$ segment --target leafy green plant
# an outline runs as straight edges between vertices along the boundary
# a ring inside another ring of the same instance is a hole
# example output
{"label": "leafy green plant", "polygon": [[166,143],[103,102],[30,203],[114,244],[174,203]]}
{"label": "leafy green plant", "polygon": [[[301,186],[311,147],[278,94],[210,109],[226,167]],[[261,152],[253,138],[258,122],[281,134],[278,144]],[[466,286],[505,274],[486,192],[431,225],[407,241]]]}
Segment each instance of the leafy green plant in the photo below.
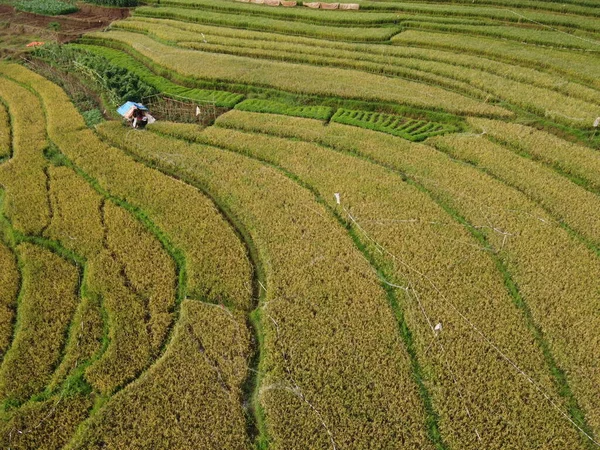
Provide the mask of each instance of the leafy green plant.
{"label": "leafy green plant", "polygon": [[92,110],[84,111],[82,115],[88,127],[92,127],[97,124],[102,122],[104,119],[102,112],[98,109],[90,109]]}
{"label": "leafy green plant", "polygon": [[62,15],[75,12],[79,9],[74,4],[65,2],[58,0],[21,0],[14,3],[14,7],[18,10],[39,14],[52,16],[57,15]]}

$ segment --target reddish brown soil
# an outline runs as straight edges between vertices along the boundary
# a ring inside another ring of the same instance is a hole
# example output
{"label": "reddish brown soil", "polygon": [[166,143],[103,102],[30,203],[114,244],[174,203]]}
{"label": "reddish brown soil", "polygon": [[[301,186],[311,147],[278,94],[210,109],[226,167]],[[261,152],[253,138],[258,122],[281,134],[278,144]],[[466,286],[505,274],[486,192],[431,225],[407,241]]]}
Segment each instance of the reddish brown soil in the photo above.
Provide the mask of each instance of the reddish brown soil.
{"label": "reddish brown soil", "polygon": [[[17,11],[10,5],[0,5],[0,23],[4,23],[8,33],[23,34],[30,34],[44,37],[49,40],[56,40],[60,42],[67,42],[73,40],[87,32],[105,28],[113,21],[128,17],[130,12],[128,8],[108,8],[86,4],[78,4],[79,11],[71,14],[59,16],[46,16],[25,12]],[[60,25],[58,31],[49,30],[49,23],[56,23]]]}

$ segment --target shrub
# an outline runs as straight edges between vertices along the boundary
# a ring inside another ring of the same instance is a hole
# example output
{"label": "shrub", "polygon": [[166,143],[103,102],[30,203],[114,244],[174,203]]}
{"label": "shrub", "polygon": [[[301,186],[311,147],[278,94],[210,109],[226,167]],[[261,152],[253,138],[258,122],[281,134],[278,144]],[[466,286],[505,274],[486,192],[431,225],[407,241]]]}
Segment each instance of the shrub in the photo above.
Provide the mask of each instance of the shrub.
{"label": "shrub", "polygon": [[182,97],[200,102],[214,102],[215,106],[224,107],[232,107],[242,99],[244,95],[222,91],[210,90],[190,88],[178,85],[161,76],[155,74],[143,64],[125,53],[107,48],[95,46],[77,46],[90,53],[106,59],[115,66],[128,71],[138,77],[158,92],[176,97]]}

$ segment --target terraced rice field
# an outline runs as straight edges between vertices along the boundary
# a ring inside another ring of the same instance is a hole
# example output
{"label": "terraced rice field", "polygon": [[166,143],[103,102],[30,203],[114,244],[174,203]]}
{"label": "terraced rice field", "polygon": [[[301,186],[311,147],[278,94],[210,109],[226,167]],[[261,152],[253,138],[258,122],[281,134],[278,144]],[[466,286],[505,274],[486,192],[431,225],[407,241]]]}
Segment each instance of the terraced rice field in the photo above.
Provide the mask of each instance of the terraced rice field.
{"label": "terraced rice field", "polygon": [[[137,7],[130,17],[65,47],[130,75],[168,99],[219,112],[211,124],[159,121],[137,131],[115,119],[88,126],[71,91],[15,61],[0,61],[0,447],[11,449],[600,449],[600,134],[594,124],[600,113],[600,9],[594,0],[497,0],[438,2],[359,1],[359,10],[329,10],[218,0],[162,0]],[[98,97],[106,99],[105,84],[97,83]]]}

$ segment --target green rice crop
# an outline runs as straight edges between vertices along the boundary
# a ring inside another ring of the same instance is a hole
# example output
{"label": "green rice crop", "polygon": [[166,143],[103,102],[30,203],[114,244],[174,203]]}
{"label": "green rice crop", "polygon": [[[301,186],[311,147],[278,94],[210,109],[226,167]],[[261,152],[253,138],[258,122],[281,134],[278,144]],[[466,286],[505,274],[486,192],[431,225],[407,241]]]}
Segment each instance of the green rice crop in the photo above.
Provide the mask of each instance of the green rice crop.
{"label": "green rice crop", "polygon": [[333,115],[333,108],[325,106],[314,106],[292,105],[270,100],[262,99],[249,99],[235,105],[235,109],[243,111],[250,111],[255,112],[279,114],[324,120],[328,120]]}
{"label": "green rice crop", "polygon": [[338,109],[331,119],[332,121],[388,133],[412,141],[420,141],[432,136],[449,133],[456,131],[454,127],[447,125],[420,120],[416,120],[388,114],[349,110],[345,109]]}
{"label": "green rice crop", "polygon": [[[305,22],[309,24],[332,25],[338,27],[346,25],[361,26],[368,26],[390,24],[397,24],[402,17],[394,13],[383,13],[352,11],[322,11],[305,8],[274,8],[263,5],[259,5],[219,0],[160,0],[157,4],[163,5],[184,8],[191,8],[195,11],[217,11],[240,16],[258,16],[269,17],[291,21]],[[147,7],[144,12],[150,11]]]}
{"label": "green rice crop", "polygon": [[590,58],[587,53],[536,46],[527,45],[520,42],[509,41],[481,36],[477,37],[458,34],[440,33],[415,30],[407,30],[393,38],[394,43],[403,47],[409,46],[439,49],[452,52],[456,54],[469,54],[488,59],[503,61],[512,65],[530,67],[565,75],[574,80],[582,80],[587,84],[597,89],[600,88],[600,63],[594,58]]}
{"label": "green rice crop", "polygon": [[571,83],[562,83],[562,78],[531,69],[517,68],[501,63],[487,62],[479,58],[451,54],[430,50],[410,50],[385,46],[379,48],[362,44],[332,43],[338,48],[322,48],[309,39],[304,46],[299,42],[292,43],[274,42],[263,33],[263,40],[254,39],[244,40],[234,37],[218,37],[211,33],[209,43],[196,31],[185,31],[169,26],[128,21],[121,23],[120,28],[144,31],[160,38],[178,41],[180,46],[206,51],[311,64],[349,68],[412,79],[444,87],[484,99],[489,97],[500,98],[530,111],[573,125],[580,125],[581,116],[585,114],[589,122],[596,117],[596,103],[600,101],[600,94],[595,90]]}
{"label": "green rice crop", "polygon": [[[444,36],[449,34],[473,35],[478,36],[491,37],[524,43],[540,45],[558,48],[575,49],[598,52],[598,36],[581,38],[575,34],[565,34],[550,30],[535,28],[517,27],[495,26],[463,25],[443,24],[431,22],[419,21],[406,21],[402,23],[404,27],[422,30],[443,32]],[[399,42],[395,35],[391,42]]]}

